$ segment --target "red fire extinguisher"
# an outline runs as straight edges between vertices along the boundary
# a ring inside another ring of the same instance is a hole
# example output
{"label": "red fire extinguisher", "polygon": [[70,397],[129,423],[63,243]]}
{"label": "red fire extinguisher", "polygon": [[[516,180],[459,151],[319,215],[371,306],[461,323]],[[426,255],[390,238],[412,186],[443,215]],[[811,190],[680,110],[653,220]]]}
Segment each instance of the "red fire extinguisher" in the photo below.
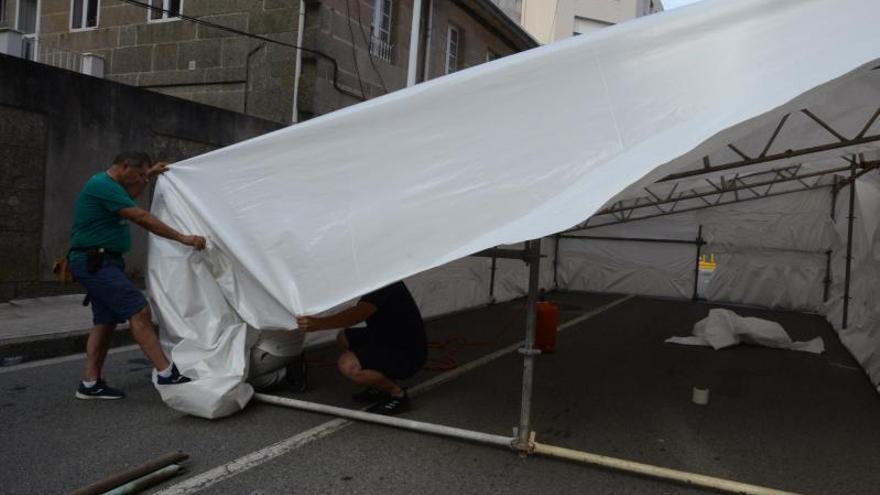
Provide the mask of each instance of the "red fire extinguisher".
{"label": "red fire extinguisher", "polygon": [[539,295],[539,300],[536,305],[537,315],[537,323],[535,345],[538,349],[545,353],[549,353],[554,352],[556,348],[559,316],[558,305],[553,301],[546,301],[546,291],[542,289]]}

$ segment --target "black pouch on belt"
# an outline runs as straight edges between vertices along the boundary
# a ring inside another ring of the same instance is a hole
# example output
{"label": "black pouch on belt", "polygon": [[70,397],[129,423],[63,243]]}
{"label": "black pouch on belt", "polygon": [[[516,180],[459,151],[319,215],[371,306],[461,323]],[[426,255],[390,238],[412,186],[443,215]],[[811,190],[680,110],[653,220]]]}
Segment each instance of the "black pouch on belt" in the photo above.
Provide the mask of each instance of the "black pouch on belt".
{"label": "black pouch on belt", "polygon": [[104,248],[93,248],[86,251],[87,256],[86,261],[86,267],[88,273],[96,273],[102,266],[103,262]]}

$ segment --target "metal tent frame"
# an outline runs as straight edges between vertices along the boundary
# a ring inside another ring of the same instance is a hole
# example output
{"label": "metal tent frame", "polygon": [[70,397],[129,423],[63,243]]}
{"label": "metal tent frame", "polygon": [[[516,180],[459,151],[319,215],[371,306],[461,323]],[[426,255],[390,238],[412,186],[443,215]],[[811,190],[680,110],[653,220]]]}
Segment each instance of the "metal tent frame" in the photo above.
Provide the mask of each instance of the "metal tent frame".
{"label": "metal tent frame", "polygon": [[[850,186],[847,225],[846,265],[842,327],[847,328],[850,293],[855,180],[880,166],[880,160],[868,160],[852,148],[880,141],[880,133],[867,133],[880,117],[879,107],[864,124],[856,136],[848,138],[808,109],[799,111],[835,138],[834,142],[803,148],[769,153],[780,134],[790,120],[791,114],[782,116],[757,156],[749,156],[732,142],[725,146],[741,159],[714,165],[706,155],[700,168],[673,173],[642,189],[643,193],[635,198],[620,200],[603,208],[579,225],[555,235],[554,273],[561,239],[691,244],[696,246],[698,263],[703,244],[702,227],[696,240],[609,237],[584,235],[584,231],[601,227],[808,191],[829,188],[832,194],[832,219],[839,192]],[[526,332],[523,344],[518,350],[523,356],[522,388],[519,421],[512,438],[312,403],[262,394],[254,395],[257,401],[456,438],[512,449],[521,455],[540,454],[733,493],[769,495],[789,493],[763,487],[627,461],[538,443],[531,428],[531,408],[535,359],[541,352],[534,347],[542,238],[526,241],[522,249],[494,248],[471,255],[491,258],[490,298],[494,296],[496,259],[520,259],[530,265],[526,308]],[[841,151],[836,164],[817,169],[791,162],[796,158],[826,154],[832,151]],[[789,163],[743,173],[731,171],[782,161]],[[701,184],[679,189],[683,181],[702,177]],[[829,273],[826,277],[825,298],[830,280],[830,252],[826,252]]]}

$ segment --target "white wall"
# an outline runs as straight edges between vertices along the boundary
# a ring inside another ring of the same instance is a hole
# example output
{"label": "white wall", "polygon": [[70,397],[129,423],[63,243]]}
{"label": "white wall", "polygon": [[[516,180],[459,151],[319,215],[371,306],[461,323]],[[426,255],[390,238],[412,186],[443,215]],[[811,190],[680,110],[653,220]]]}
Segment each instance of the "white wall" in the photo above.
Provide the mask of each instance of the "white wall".
{"label": "white wall", "polygon": [[880,391],[880,297],[880,179],[874,174],[868,174],[857,182],[855,201],[850,296],[847,328],[842,328],[844,299],[848,213],[850,188],[844,188],[838,196],[835,210],[837,221],[835,225],[836,240],[832,268],[832,285],[831,296],[825,309],[826,317],[838,332],[843,343],[865,369],[876,387]]}
{"label": "white wall", "polygon": [[[711,301],[750,304],[768,307],[807,311],[821,311],[826,260],[825,251],[831,247],[835,237],[830,218],[830,189],[778,196],[758,201],[747,202],[587,230],[583,235],[641,238],[695,240],[702,225],[702,235],[707,243],[701,252],[716,254],[718,266],[706,290],[705,298]],[[587,240],[562,240],[560,252],[560,278],[562,287],[575,290],[628,293],[681,298],[692,298],[695,277],[696,245]]]}
{"label": "white wall", "polygon": [[648,0],[522,0],[522,26],[542,43],[548,43],[569,37],[576,33],[584,34],[602,27],[619,23],[645,14]]}

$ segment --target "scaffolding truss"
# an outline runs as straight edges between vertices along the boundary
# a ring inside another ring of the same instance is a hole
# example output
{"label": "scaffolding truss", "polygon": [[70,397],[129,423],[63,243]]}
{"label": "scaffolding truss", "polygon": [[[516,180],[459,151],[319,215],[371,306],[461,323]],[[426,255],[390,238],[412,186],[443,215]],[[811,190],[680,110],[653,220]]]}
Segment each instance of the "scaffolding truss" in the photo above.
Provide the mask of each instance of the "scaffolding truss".
{"label": "scaffolding truss", "polygon": [[[774,153],[770,152],[781,132],[791,120],[791,114],[783,115],[773,129],[758,155],[752,157],[734,143],[728,143],[725,147],[738,156],[739,160],[713,165],[709,156],[702,157],[703,167],[667,175],[651,185],[642,188],[642,195],[617,201],[603,208],[582,223],[566,231],[570,232],[716,207],[817,189],[832,188],[834,195],[857,178],[880,167],[880,160],[867,160],[864,155],[844,154],[838,158],[842,163],[838,166],[819,168],[808,167],[801,163],[788,164],[764,170],[741,173],[734,170],[777,161],[790,161],[795,158],[839,150],[852,152],[853,148],[880,141],[880,131],[868,133],[880,117],[880,108],[877,108],[867,120],[863,122],[858,133],[850,138],[808,109],[799,112],[835,139],[832,143]],[[835,176],[832,182],[826,176]]]}
{"label": "scaffolding truss", "polygon": [[837,140],[830,143],[810,147],[794,149],[787,149],[778,153],[767,154],[792,115],[786,114],[782,116],[759,155],[752,157],[741,151],[739,147],[732,143],[727,144],[727,148],[737,154],[742,159],[717,165],[712,165],[709,157],[704,155],[702,168],[670,174],[662,178],[657,182],[668,182],[711,173],[752,166],[775,161],[786,160],[836,150],[843,150],[880,141],[880,133],[867,133],[880,116],[879,107],[864,124],[858,134],[852,138],[846,138],[842,132],[827,123],[807,108],[800,111]]}

